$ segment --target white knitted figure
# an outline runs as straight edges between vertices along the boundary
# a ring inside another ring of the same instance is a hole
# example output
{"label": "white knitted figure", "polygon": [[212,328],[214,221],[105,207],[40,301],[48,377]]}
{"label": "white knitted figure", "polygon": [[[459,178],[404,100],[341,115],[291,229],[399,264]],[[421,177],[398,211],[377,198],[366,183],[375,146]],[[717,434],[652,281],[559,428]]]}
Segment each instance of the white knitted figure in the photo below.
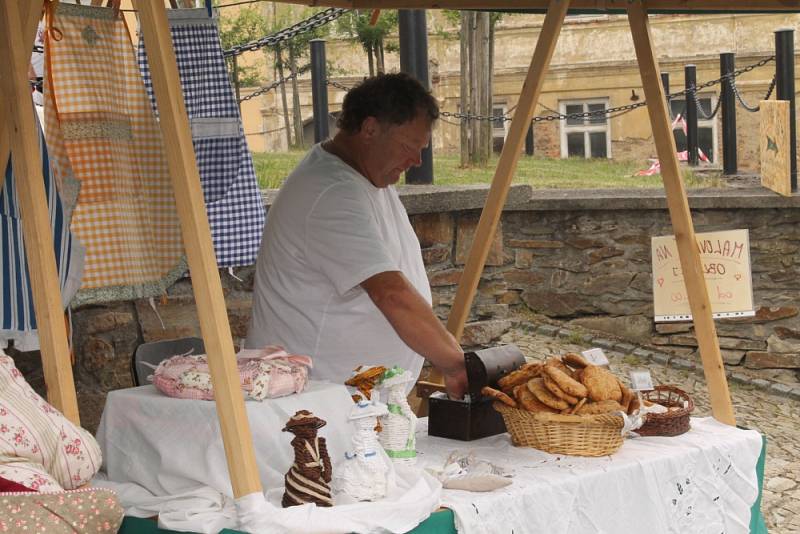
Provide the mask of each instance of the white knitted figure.
{"label": "white knitted figure", "polygon": [[362,400],[352,408],[349,418],[354,424],[355,432],[352,438],[352,450],[345,452],[345,458],[337,466],[335,470],[334,490],[337,495],[337,504],[346,501],[373,501],[383,498],[387,492],[387,484],[391,465],[378,440],[375,428],[378,417],[387,414],[386,405]]}
{"label": "white knitted figure", "polygon": [[416,463],[415,434],[417,418],[411,409],[406,396],[406,384],[414,380],[411,373],[395,366],[384,373],[380,386],[388,389],[388,414],[381,417],[382,430],[379,436],[379,440],[389,458],[396,463],[412,465]]}

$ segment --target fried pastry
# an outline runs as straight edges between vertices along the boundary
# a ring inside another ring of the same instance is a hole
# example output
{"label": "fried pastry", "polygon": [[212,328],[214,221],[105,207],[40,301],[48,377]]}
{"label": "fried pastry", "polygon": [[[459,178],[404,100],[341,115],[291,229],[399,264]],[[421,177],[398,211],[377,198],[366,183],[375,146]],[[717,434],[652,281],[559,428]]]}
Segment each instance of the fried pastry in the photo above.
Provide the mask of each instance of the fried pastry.
{"label": "fried pastry", "polygon": [[[587,396],[588,392],[586,386],[577,381],[560,369],[555,366],[546,366],[544,371],[550,379],[557,384],[562,391],[573,398],[582,398]],[[576,401],[571,404],[575,404]]]}
{"label": "fried pastry", "polygon": [[590,365],[583,369],[582,381],[586,388],[590,399],[597,402],[608,400],[620,401],[622,397],[622,393],[616,377],[610,372],[598,366]]}
{"label": "fried pastry", "polygon": [[524,409],[531,412],[537,412],[558,413],[558,411],[544,404],[537,399],[532,392],[528,389],[526,385],[520,385],[516,390],[518,394],[517,400],[520,406]]}
{"label": "fried pastry", "polygon": [[511,390],[518,385],[524,384],[529,380],[537,376],[541,373],[542,364],[539,362],[534,362],[523,365],[518,369],[511,372],[498,380],[498,385],[503,391]]}
{"label": "fried pastry", "polygon": [[574,406],[573,406],[569,412],[571,414],[575,414],[584,406],[587,401],[587,397],[583,397],[585,398],[580,399],[578,403]]}
{"label": "fried pastry", "polygon": [[527,386],[529,389],[539,401],[557,411],[560,411],[569,407],[570,406],[568,402],[553,395],[544,385],[542,378],[535,378],[528,381]]}
{"label": "fried pastry", "polygon": [[620,411],[623,409],[617,401],[611,400],[605,400],[598,402],[588,402],[581,407],[576,413],[579,415],[594,415]]}
{"label": "fried pastry", "polygon": [[641,404],[640,400],[638,396],[634,396],[631,401],[628,408],[627,412],[628,416],[633,414],[640,409],[641,405]]}
{"label": "fried pastry", "polygon": [[481,390],[481,394],[490,397],[503,403],[511,407],[516,408],[518,407],[516,401],[503,392],[487,386],[484,386]]}
{"label": "fried pastry", "polygon": [[568,366],[578,369],[584,368],[590,364],[584,357],[576,353],[568,353],[562,356],[562,361]]}
{"label": "fried pastry", "polygon": [[622,395],[620,403],[624,411],[628,413],[631,402],[635,396],[635,393],[626,386],[620,381],[618,379],[618,382]]}
{"label": "fried pastry", "polygon": [[558,368],[566,374],[571,375],[571,371],[561,360],[561,359],[555,356],[550,356],[545,362],[544,366],[550,366]]}
{"label": "fried pastry", "polygon": [[548,375],[544,374],[542,377],[544,386],[554,395],[559,398],[566,401],[571,405],[573,405],[577,403],[579,399],[575,397],[568,394],[561,389],[556,382],[551,379]]}

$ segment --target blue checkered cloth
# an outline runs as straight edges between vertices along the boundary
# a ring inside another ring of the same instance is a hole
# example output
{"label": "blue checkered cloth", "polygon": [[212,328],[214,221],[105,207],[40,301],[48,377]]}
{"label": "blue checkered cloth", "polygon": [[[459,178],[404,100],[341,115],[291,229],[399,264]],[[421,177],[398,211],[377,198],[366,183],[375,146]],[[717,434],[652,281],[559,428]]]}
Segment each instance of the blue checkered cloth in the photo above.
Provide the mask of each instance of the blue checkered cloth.
{"label": "blue checkered cloth", "polygon": [[[256,260],[265,218],[265,212],[250,153],[244,135],[237,103],[228,76],[216,24],[203,9],[168,9],[171,33],[185,102],[193,133],[193,143],[219,268],[252,265]],[[157,111],[146,54],[144,40],[140,37],[137,56],[140,70],[153,107]]]}

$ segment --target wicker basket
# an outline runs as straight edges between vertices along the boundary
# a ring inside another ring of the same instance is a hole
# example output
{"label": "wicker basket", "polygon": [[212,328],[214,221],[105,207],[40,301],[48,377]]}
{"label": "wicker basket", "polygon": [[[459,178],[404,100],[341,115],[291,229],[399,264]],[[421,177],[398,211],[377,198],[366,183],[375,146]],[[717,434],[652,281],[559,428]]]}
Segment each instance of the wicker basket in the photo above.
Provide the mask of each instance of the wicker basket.
{"label": "wicker basket", "polygon": [[659,414],[647,413],[644,425],[635,432],[641,436],[676,436],[687,432],[690,427],[690,414],[694,408],[693,402],[687,393],[677,387],[665,385],[659,385],[652,391],[643,393],[643,398],[668,408],[673,407],[678,409]]}
{"label": "wicker basket", "polygon": [[622,417],[615,415],[564,415],[541,412],[531,412],[511,407],[496,401],[493,406],[502,416],[514,445],[535,448],[549,453],[582,456],[603,456],[611,454],[621,447],[623,440],[621,433],[624,423]]}

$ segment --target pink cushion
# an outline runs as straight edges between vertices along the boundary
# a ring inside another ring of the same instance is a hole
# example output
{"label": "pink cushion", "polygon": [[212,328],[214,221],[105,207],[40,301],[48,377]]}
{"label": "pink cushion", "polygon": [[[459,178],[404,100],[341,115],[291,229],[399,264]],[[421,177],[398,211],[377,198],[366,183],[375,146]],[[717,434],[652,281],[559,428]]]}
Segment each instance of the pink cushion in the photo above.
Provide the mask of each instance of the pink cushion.
{"label": "pink cushion", "polygon": [[[268,346],[262,349],[240,351],[237,357],[237,363],[241,385],[246,397],[256,400],[279,397],[302,391],[307,383],[308,369],[313,365],[309,356],[288,354],[283,348],[276,346]],[[213,387],[211,383],[210,371],[206,355],[178,355],[162,361],[156,369],[152,380],[157,389],[167,395],[173,397],[200,400],[213,400]]]}
{"label": "pink cushion", "polygon": [[[0,349],[0,476],[33,488],[32,481],[38,484],[40,490],[45,487],[51,490],[76,488],[87,483],[95,475],[101,464],[101,454],[98,444],[91,434],[68,420],[34,391],[25,380],[11,358]],[[43,469],[41,473],[32,474],[38,469]]]}

